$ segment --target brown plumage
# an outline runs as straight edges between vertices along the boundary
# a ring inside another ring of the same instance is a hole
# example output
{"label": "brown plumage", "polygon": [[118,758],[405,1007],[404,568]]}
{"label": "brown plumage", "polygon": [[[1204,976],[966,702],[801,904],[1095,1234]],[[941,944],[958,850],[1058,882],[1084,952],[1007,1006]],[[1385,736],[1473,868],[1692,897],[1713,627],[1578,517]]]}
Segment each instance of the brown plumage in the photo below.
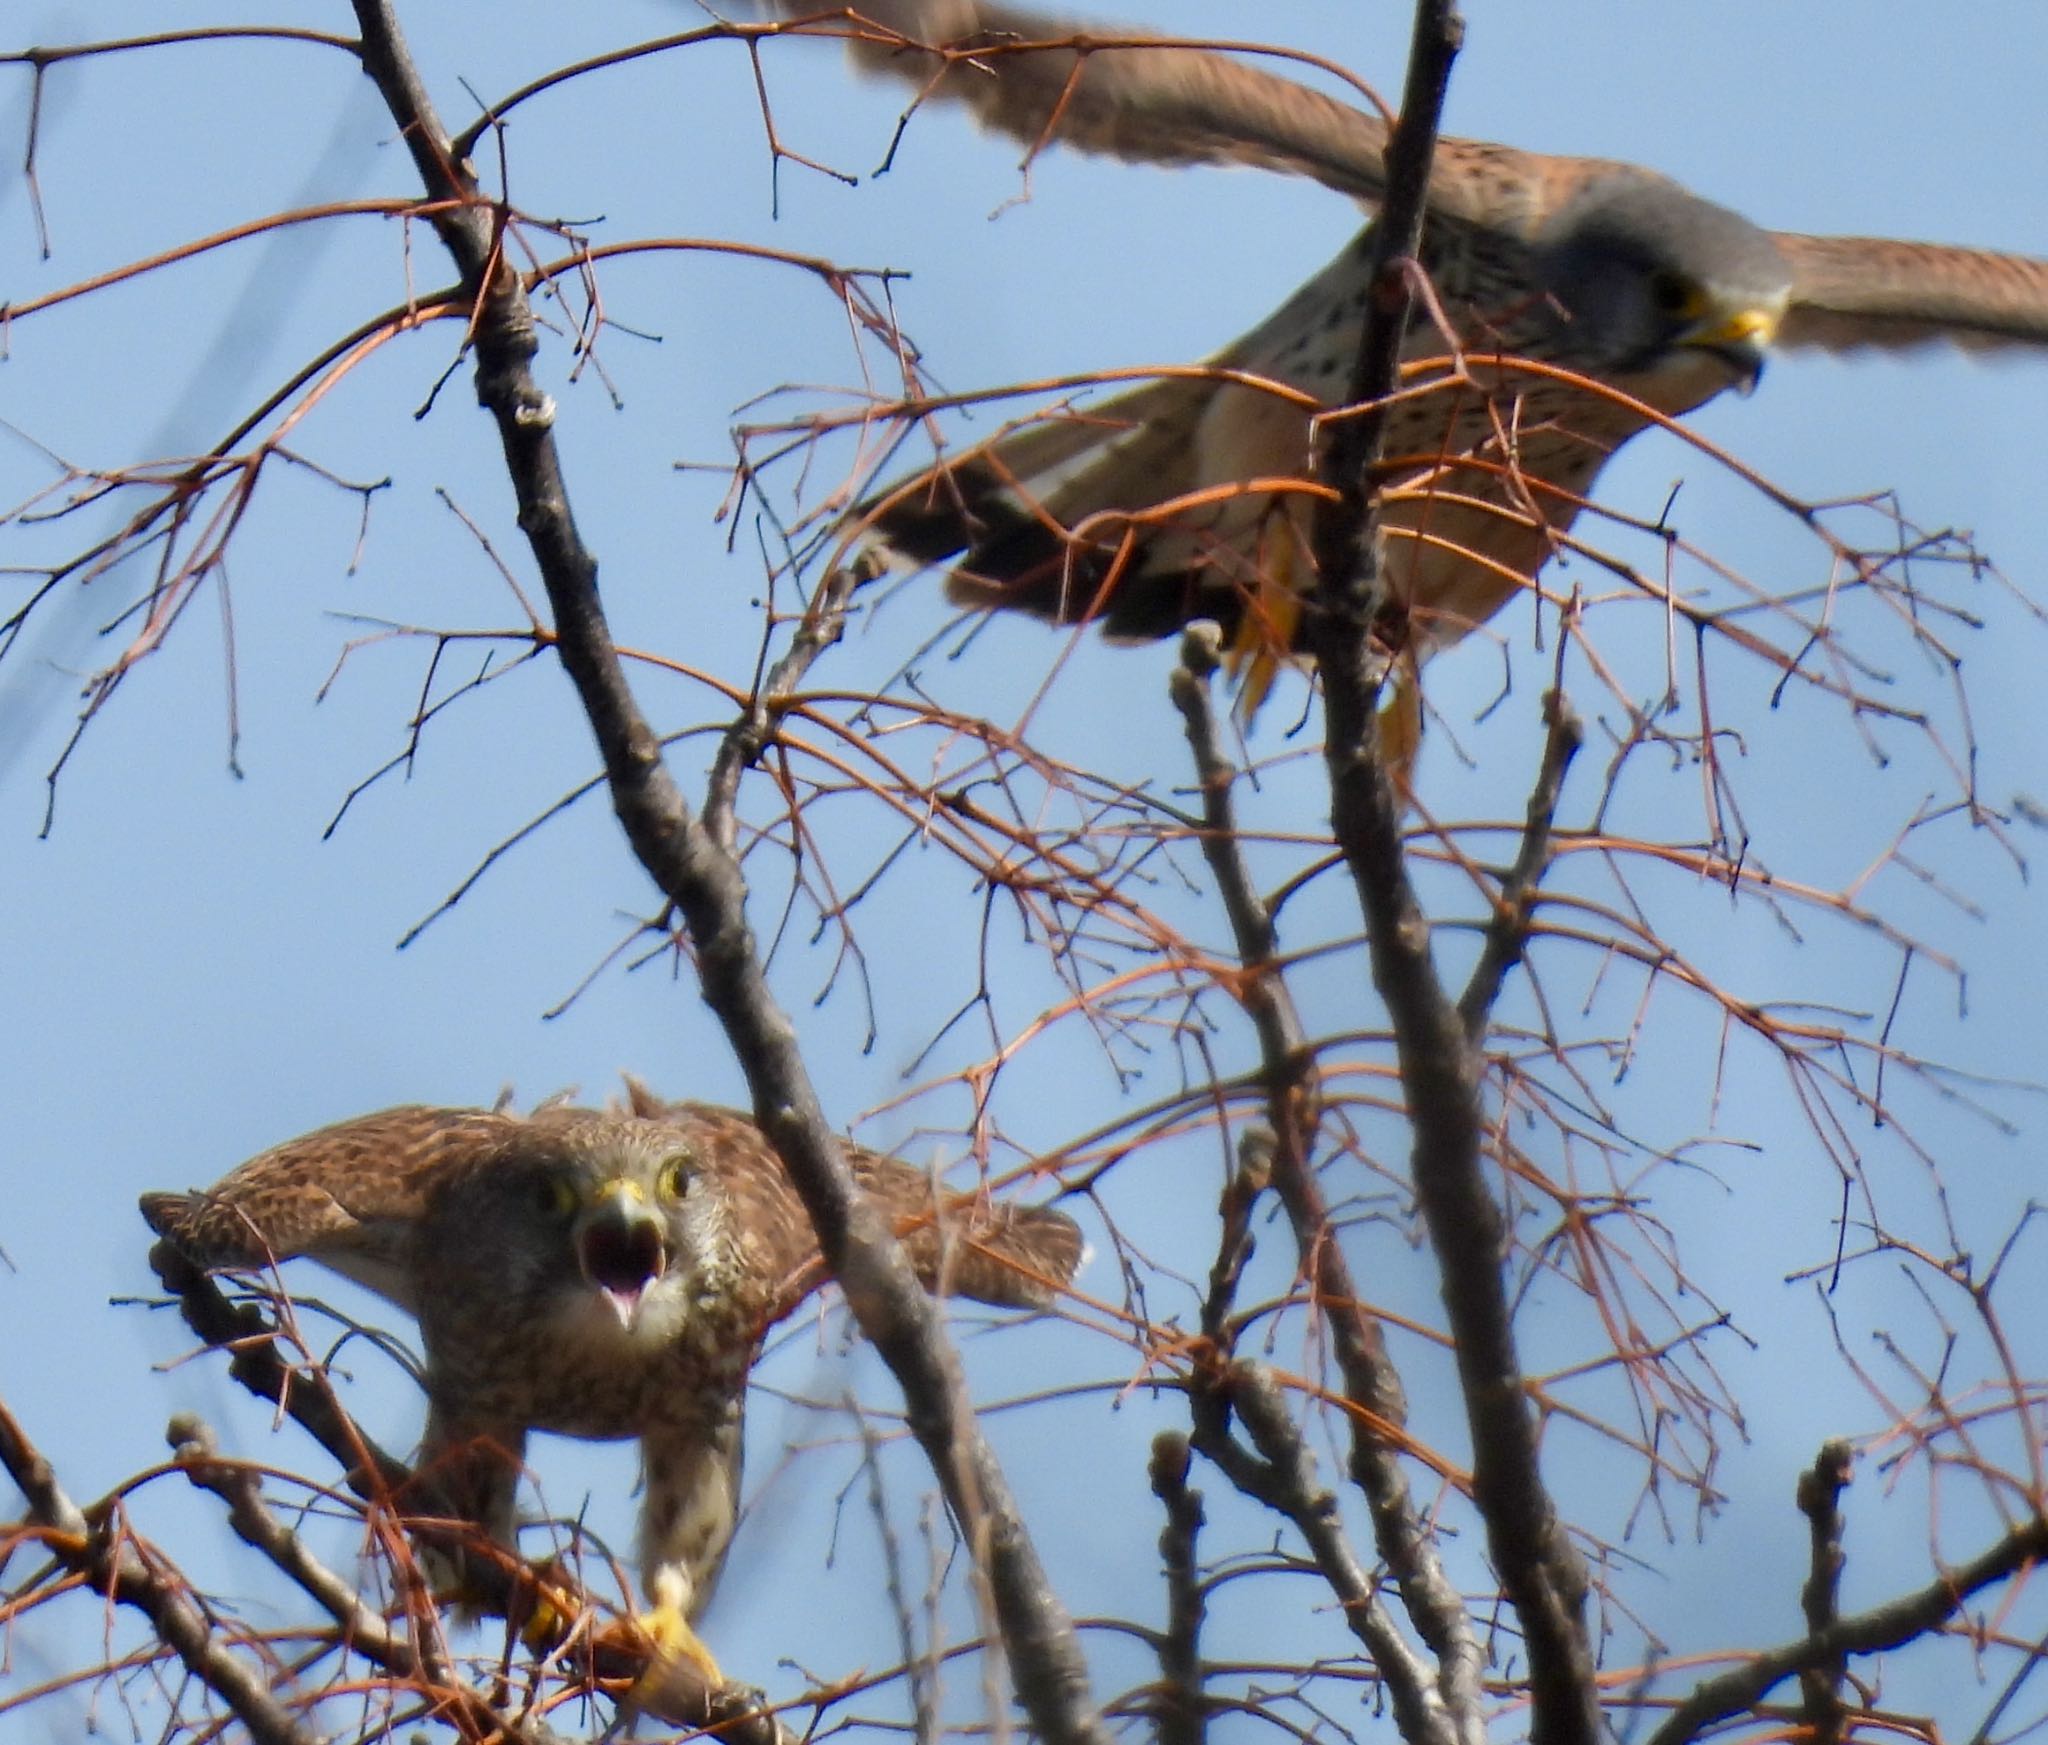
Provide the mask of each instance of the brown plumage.
{"label": "brown plumage", "polygon": [[[1769,232],[1636,165],[1445,138],[1436,152],[1421,256],[1466,367],[1454,369],[1443,332],[1418,318],[1404,347],[1404,394],[1392,412],[1381,523],[1387,541],[1385,642],[1418,657],[1455,640],[1531,585],[1611,453],[1659,416],[1675,417],[1756,376],[1770,344],[1849,351],[1947,341],[1974,348],[2048,345],[2048,261],[1929,244]],[[1236,630],[1239,649],[1287,647],[1312,569],[1308,538],[1317,413],[1342,400],[1367,303],[1370,229],[1264,323],[1211,359],[1208,374],[1167,379],[978,445],[882,493],[859,513],[888,549],[913,565],[950,562],[953,601],[1150,638],[1206,615]],[[985,0],[866,0],[857,10],[877,27],[850,45],[857,64],[969,108],[984,125],[1036,148],[1053,142],[1146,163],[1244,165],[1306,176],[1368,205],[1385,195],[1387,122],[1245,57],[1180,47],[1097,21],[1084,25]]]}
{"label": "brown plumage", "polygon": [[[304,1256],[356,1281],[418,1316],[430,1409],[421,1459],[433,1506],[479,1524],[501,1546],[512,1542],[517,1474],[529,1430],[641,1441],[647,1478],[641,1528],[642,1577],[675,1652],[703,1656],[683,1621],[701,1610],[721,1565],[739,1506],[745,1378],[767,1329],[825,1280],[813,1233],[782,1164],[752,1121],[730,1109],[658,1099],[630,1079],[626,1107],[610,1112],[548,1104],[530,1115],[412,1106],[367,1115],[291,1140],[244,1163],[207,1191],[144,1194],[140,1209],[155,1232],[205,1269],[255,1270]],[[1047,1307],[1084,1254],[1079,1229],[1064,1213],[939,1192],[928,1173],[851,1144],[845,1150],[860,1185],[890,1213],[925,1284],[1007,1307]]]}

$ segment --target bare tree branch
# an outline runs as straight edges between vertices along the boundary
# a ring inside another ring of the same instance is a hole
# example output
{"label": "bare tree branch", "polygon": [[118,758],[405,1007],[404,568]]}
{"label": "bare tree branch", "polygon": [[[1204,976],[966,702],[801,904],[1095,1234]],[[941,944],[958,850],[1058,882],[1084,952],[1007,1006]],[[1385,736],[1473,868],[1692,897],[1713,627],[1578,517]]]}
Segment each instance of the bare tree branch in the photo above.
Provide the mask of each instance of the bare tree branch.
{"label": "bare tree branch", "polygon": [[[1364,1646],[1388,1690],[1397,1727],[1408,1745],[1456,1745],[1461,1731],[1421,1656],[1403,1638],[1379,1599],[1373,1579],[1347,1540],[1336,1496],[1316,1482],[1313,1456],[1289,1414],[1285,1397],[1261,1365],[1233,1362],[1213,1389],[1197,1390],[1193,1445],[1244,1493],[1286,1517],[1303,1537],[1323,1577],[1337,1597],[1347,1626]],[[1228,1431],[1230,1412],[1242,1422],[1257,1453],[1242,1447]]]}
{"label": "bare tree branch", "polygon": [[1583,740],[1583,727],[1562,693],[1553,690],[1545,698],[1545,713],[1549,728],[1541,766],[1528,802],[1523,833],[1516,860],[1495,898],[1495,912],[1486,932],[1483,949],[1458,1003],[1469,1047],[1481,1048],[1492,1012],[1508,973],[1522,958],[1528,941],[1531,901],[1550,859],[1552,827],[1564,780]]}
{"label": "bare tree branch", "polygon": [[[1811,1569],[1801,1595],[1809,1636],[1821,1636],[1838,1620],[1840,1579],[1845,1560],[1843,1541],[1845,1525],[1839,1506],[1840,1494],[1850,1481],[1854,1455],[1847,1441],[1831,1440],[1822,1446],[1813,1466],[1801,1475],[1797,1489],[1797,1504],[1809,1523]],[[1839,1689],[1846,1673],[1845,1661],[1838,1656],[1827,1663],[1802,1670],[1801,1678],[1805,1716],[1815,1745],[1839,1745],[1846,1733],[1847,1709]]]}
{"label": "bare tree branch", "polygon": [[1844,1662],[1849,1656],[1875,1654],[1900,1647],[1962,1615],[1973,1596],[2048,1559],[2048,1520],[2036,1519],[2019,1525],[1970,1561],[1947,1568],[1933,1581],[1883,1604],[1841,1619],[1819,1633],[1759,1654],[1740,1667],[1702,1682],[1648,1737],[1645,1745],[1683,1745],[1729,1718],[1749,1712],[1782,1680]]}
{"label": "bare tree branch", "polygon": [[1502,1270],[1507,1235],[1502,1212],[1485,1179],[1480,1062],[1434,965],[1428,923],[1404,865],[1400,808],[1379,757],[1375,711],[1386,660],[1373,635],[1383,605],[1371,478],[1385,439],[1385,412],[1416,291],[1423,207],[1444,91],[1464,28],[1452,0],[1419,0],[1400,118],[1388,148],[1388,191],[1373,233],[1375,298],[1364,325],[1348,400],[1365,411],[1326,427],[1318,471],[1337,499],[1318,506],[1315,530],[1317,591],[1304,626],[1323,686],[1334,831],[1358,889],[1369,936],[1373,980],[1390,1014],[1414,1137],[1413,1179],[1439,1267],[1474,1449],[1474,1491],[1497,1570],[1529,1644],[1535,1745],[1594,1745],[1602,1730],[1585,1616],[1586,1575],[1541,1480],[1536,1425],[1524,1387]]}
{"label": "bare tree branch", "polygon": [[1253,886],[1231,795],[1237,773],[1221,749],[1207,687],[1220,659],[1220,632],[1205,622],[1188,631],[1170,685],[1195,758],[1203,805],[1202,848],[1232,926],[1245,973],[1239,995],[1259,1034],[1269,1119],[1276,1135],[1268,1162],[1270,1178],[1290,1218],[1301,1273],[1311,1283],[1350,1402],[1351,1474],[1369,1500],[1379,1551],[1394,1575],[1416,1628],[1439,1660],[1438,1689],[1464,1745],[1477,1745],[1485,1734],[1481,1682],[1485,1660],[1462,1603],[1412,1502],[1398,1456],[1407,1407],[1401,1380],[1336,1238],[1311,1155],[1320,1095],[1318,1067],[1286,984],[1270,909]]}
{"label": "bare tree branch", "polygon": [[179,1414],[168,1423],[166,1437],[177,1464],[194,1485],[219,1497],[229,1506],[229,1523],[242,1540],[260,1552],[319,1604],[342,1629],[344,1641],[380,1664],[416,1678],[422,1670],[409,1645],[353,1587],[318,1561],[297,1535],[280,1522],[263,1497],[259,1476],[243,1464],[221,1458],[211,1429],[193,1414]]}
{"label": "bare tree branch", "polygon": [[319,1735],[273,1696],[269,1674],[236,1653],[221,1638],[181,1576],[129,1530],[118,1508],[102,1508],[89,1516],[70,1500],[53,1470],[4,1405],[0,1403],[0,1461],[29,1502],[30,1519],[43,1529],[40,1542],[58,1562],[84,1576],[97,1591],[144,1614],[159,1639],[177,1654],[186,1667],[228,1706],[258,1745],[317,1745]]}
{"label": "bare tree branch", "polygon": [[792,1028],[768,989],[745,912],[746,889],[739,868],[687,805],[626,682],[597,591],[596,563],[577,533],[553,428],[553,406],[529,369],[538,344],[524,290],[502,259],[493,215],[457,161],[386,0],[355,0],[367,68],[403,133],[428,193],[452,203],[433,220],[473,296],[477,397],[498,425],[520,518],[554,610],[559,655],[588,717],[606,768],[615,810],[635,855],[690,927],[706,999],[724,1024],[752,1090],[756,1119],[784,1159],[861,1330],[880,1352],[904,1391],[910,1419],[977,1563],[987,1574],[1018,1697],[1040,1733],[1056,1745],[1100,1740],[1083,1659],[1070,1621],[1043,1571],[997,1461],[975,1423],[962,1376],[934,1309],[880,1217],[854,1185],[798,1055]]}
{"label": "bare tree branch", "polygon": [[239,1538],[261,1553],[320,1605],[340,1628],[342,1644],[403,1681],[435,1690],[483,1734],[526,1745],[559,1745],[560,1735],[539,1720],[513,1718],[451,1675],[449,1666],[417,1648],[404,1632],[392,1628],[350,1585],[315,1559],[298,1535],[286,1527],[264,1501],[258,1476],[246,1466],[219,1458],[211,1431],[195,1417],[182,1415],[172,1420],[167,1433],[177,1463],[194,1485],[218,1496],[228,1505],[230,1523]]}
{"label": "bare tree branch", "polygon": [[1154,1440],[1150,1468],[1151,1487],[1167,1513],[1159,1544],[1167,1592],[1167,1624],[1159,1639],[1161,1682],[1157,1724],[1159,1745],[1202,1745],[1207,1729],[1200,1638],[1206,1602],[1196,1546],[1204,1520],[1201,1492],[1188,1487],[1189,1444],[1179,1432],[1163,1432]]}

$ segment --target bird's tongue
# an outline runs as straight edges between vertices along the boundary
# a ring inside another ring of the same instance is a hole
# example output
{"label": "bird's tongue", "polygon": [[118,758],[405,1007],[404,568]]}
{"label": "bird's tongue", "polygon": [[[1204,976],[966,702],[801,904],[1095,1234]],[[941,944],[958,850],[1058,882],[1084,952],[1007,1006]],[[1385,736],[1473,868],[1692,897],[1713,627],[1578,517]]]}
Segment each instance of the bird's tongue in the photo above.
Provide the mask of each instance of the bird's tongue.
{"label": "bird's tongue", "polygon": [[625,1226],[598,1224],[586,1233],[581,1255],[583,1269],[590,1282],[598,1287],[625,1327],[631,1325],[646,1287],[661,1275],[664,1262],[661,1240],[651,1224]]}

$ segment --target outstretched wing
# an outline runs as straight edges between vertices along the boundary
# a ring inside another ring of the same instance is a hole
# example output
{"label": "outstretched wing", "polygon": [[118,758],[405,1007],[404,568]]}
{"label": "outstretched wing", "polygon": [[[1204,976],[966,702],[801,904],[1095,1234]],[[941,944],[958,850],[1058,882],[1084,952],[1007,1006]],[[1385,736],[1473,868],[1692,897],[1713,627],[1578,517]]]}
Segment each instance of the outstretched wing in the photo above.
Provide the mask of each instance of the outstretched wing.
{"label": "outstretched wing", "polygon": [[[1035,147],[1052,141],[1129,160],[1170,164],[1239,164],[1305,176],[1373,204],[1384,194],[1388,122],[1241,55],[1169,44],[1152,34],[1069,20],[985,0],[856,0],[856,11],[877,29],[855,33],[850,50],[858,65],[912,83],[925,95],[964,104],[987,126]],[[1778,343],[1838,351],[1872,347],[1896,349],[1945,340],[1971,349],[2048,345],[2048,261],[1988,251],[1883,239],[1776,233],[1773,238],[1795,270],[1795,284]],[[1429,196],[1433,215],[1526,236],[1581,188],[1618,168],[1605,161],[1540,154],[1448,136],[1439,141]],[[773,0],[787,16],[815,12],[814,0]]]}
{"label": "outstretched wing", "polygon": [[346,1121],[288,1141],[240,1165],[208,1190],[145,1193],[139,1207],[153,1230],[202,1268],[256,1269],[297,1256],[311,1257],[412,1311],[418,1304],[409,1243],[436,1182],[491,1155],[526,1123],[516,1117],[477,1110],[403,1106]]}
{"label": "outstretched wing", "polygon": [[[906,81],[925,95],[966,105],[989,128],[1032,146],[1058,141],[1081,150],[1155,163],[1243,165],[1306,176],[1357,199],[1376,201],[1384,190],[1387,125],[1380,117],[1249,61],[1211,50],[1172,46],[1153,33],[1084,23],[984,0],[852,0],[853,10],[876,29],[849,26],[849,53],[859,66]],[[819,12],[817,0],[773,0],[778,11],[796,18]]]}
{"label": "outstretched wing", "polygon": [[1869,347],[1897,349],[1944,340],[1972,349],[2048,345],[2048,261],[1975,249],[1874,238],[1777,234],[1773,238],[1795,272],[1790,302],[1777,338],[1780,345],[1841,351]]}

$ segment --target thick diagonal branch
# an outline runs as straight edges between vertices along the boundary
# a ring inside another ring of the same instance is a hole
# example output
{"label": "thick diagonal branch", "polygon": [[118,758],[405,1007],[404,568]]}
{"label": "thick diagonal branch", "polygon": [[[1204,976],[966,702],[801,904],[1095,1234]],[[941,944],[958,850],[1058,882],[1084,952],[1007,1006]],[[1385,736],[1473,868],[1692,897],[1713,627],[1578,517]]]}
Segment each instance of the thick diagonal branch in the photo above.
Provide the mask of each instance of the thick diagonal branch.
{"label": "thick diagonal branch", "polygon": [[[1474,1453],[1474,1491],[1493,1561],[1528,1645],[1535,1745],[1594,1745],[1601,1727],[1584,1611],[1586,1577],[1541,1479],[1536,1421],[1525,1392],[1503,1273],[1507,1230],[1484,1168],[1481,1056],[1437,972],[1428,925],[1404,861],[1400,810],[1378,753],[1375,711],[1386,657],[1372,636],[1384,599],[1370,480],[1384,443],[1384,416],[1373,411],[1333,421],[1319,463],[1337,498],[1319,511],[1316,528],[1317,590],[1305,627],[1323,685],[1334,832],[1358,891],[1369,937],[1372,979],[1389,1012],[1412,1126],[1414,1185],[1439,1269]],[[1420,0],[1401,116],[1389,148],[1388,193],[1375,228],[1373,297],[1351,386],[1352,404],[1380,408],[1392,391],[1413,294],[1423,209],[1442,98],[1463,27],[1451,0]]]}
{"label": "thick diagonal branch", "polygon": [[[1346,1625],[1365,1648],[1386,1687],[1401,1738],[1411,1745],[1449,1745],[1461,1732],[1431,1683],[1424,1660],[1399,1632],[1380,1600],[1373,1576],[1357,1556],[1345,1531],[1336,1495],[1316,1482],[1313,1458],[1277,1385],[1260,1365],[1236,1361],[1219,1379],[1214,1393],[1197,1396],[1192,1444],[1242,1492],[1286,1517],[1305,1541],[1318,1569],[1339,1602]],[[1246,1449],[1230,1432],[1226,1407],[1240,1420],[1252,1446]]]}
{"label": "thick diagonal branch", "polygon": [[477,1693],[450,1678],[447,1664],[414,1644],[407,1632],[390,1624],[350,1584],[313,1557],[303,1540],[276,1515],[264,1497],[256,1470],[219,1457],[210,1429],[193,1416],[174,1417],[167,1432],[177,1464],[195,1486],[213,1493],[228,1505],[230,1526],[244,1542],[261,1553],[330,1615],[349,1649],[411,1687],[434,1690],[437,1699],[453,1711],[480,1737],[497,1737],[512,1745],[563,1745],[562,1736],[538,1719],[515,1721]]}
{"label": "thick diagonal branch", "polygon": [[996,1459],[979,1431],[958,1365],[930,1302],[878,1213],[856,1189],[799,1058],[792,1027],[770,994],[745,911],[746,889],[740,869],[691,809],[663,763],[660,743],[628,687],[599,596],[596,561],[579,536],[553,428],[553,407],[529,367],[538,348],[533,315],[517,279],[501,258],[496,218],[464,168],[450,160],[446,134],[404,45],[387,0],[356,0],[365,64],[401,129],[428,193],[451,203],[434,221],[473,299],[477,395],[498,426],[520,520],[551,602],[559,654],[596,737],[617,817],[637,858],[689,927],[705,997],[724,1026],[750,1084],[756,1118],[783,1158],[863,1334],[878,1348],[904,1392],[908,1416],[990,1590],[1018,1696],[1041,1737],[1056,1742],[1100,1740],[1075,1631],[1044,1573]]}

